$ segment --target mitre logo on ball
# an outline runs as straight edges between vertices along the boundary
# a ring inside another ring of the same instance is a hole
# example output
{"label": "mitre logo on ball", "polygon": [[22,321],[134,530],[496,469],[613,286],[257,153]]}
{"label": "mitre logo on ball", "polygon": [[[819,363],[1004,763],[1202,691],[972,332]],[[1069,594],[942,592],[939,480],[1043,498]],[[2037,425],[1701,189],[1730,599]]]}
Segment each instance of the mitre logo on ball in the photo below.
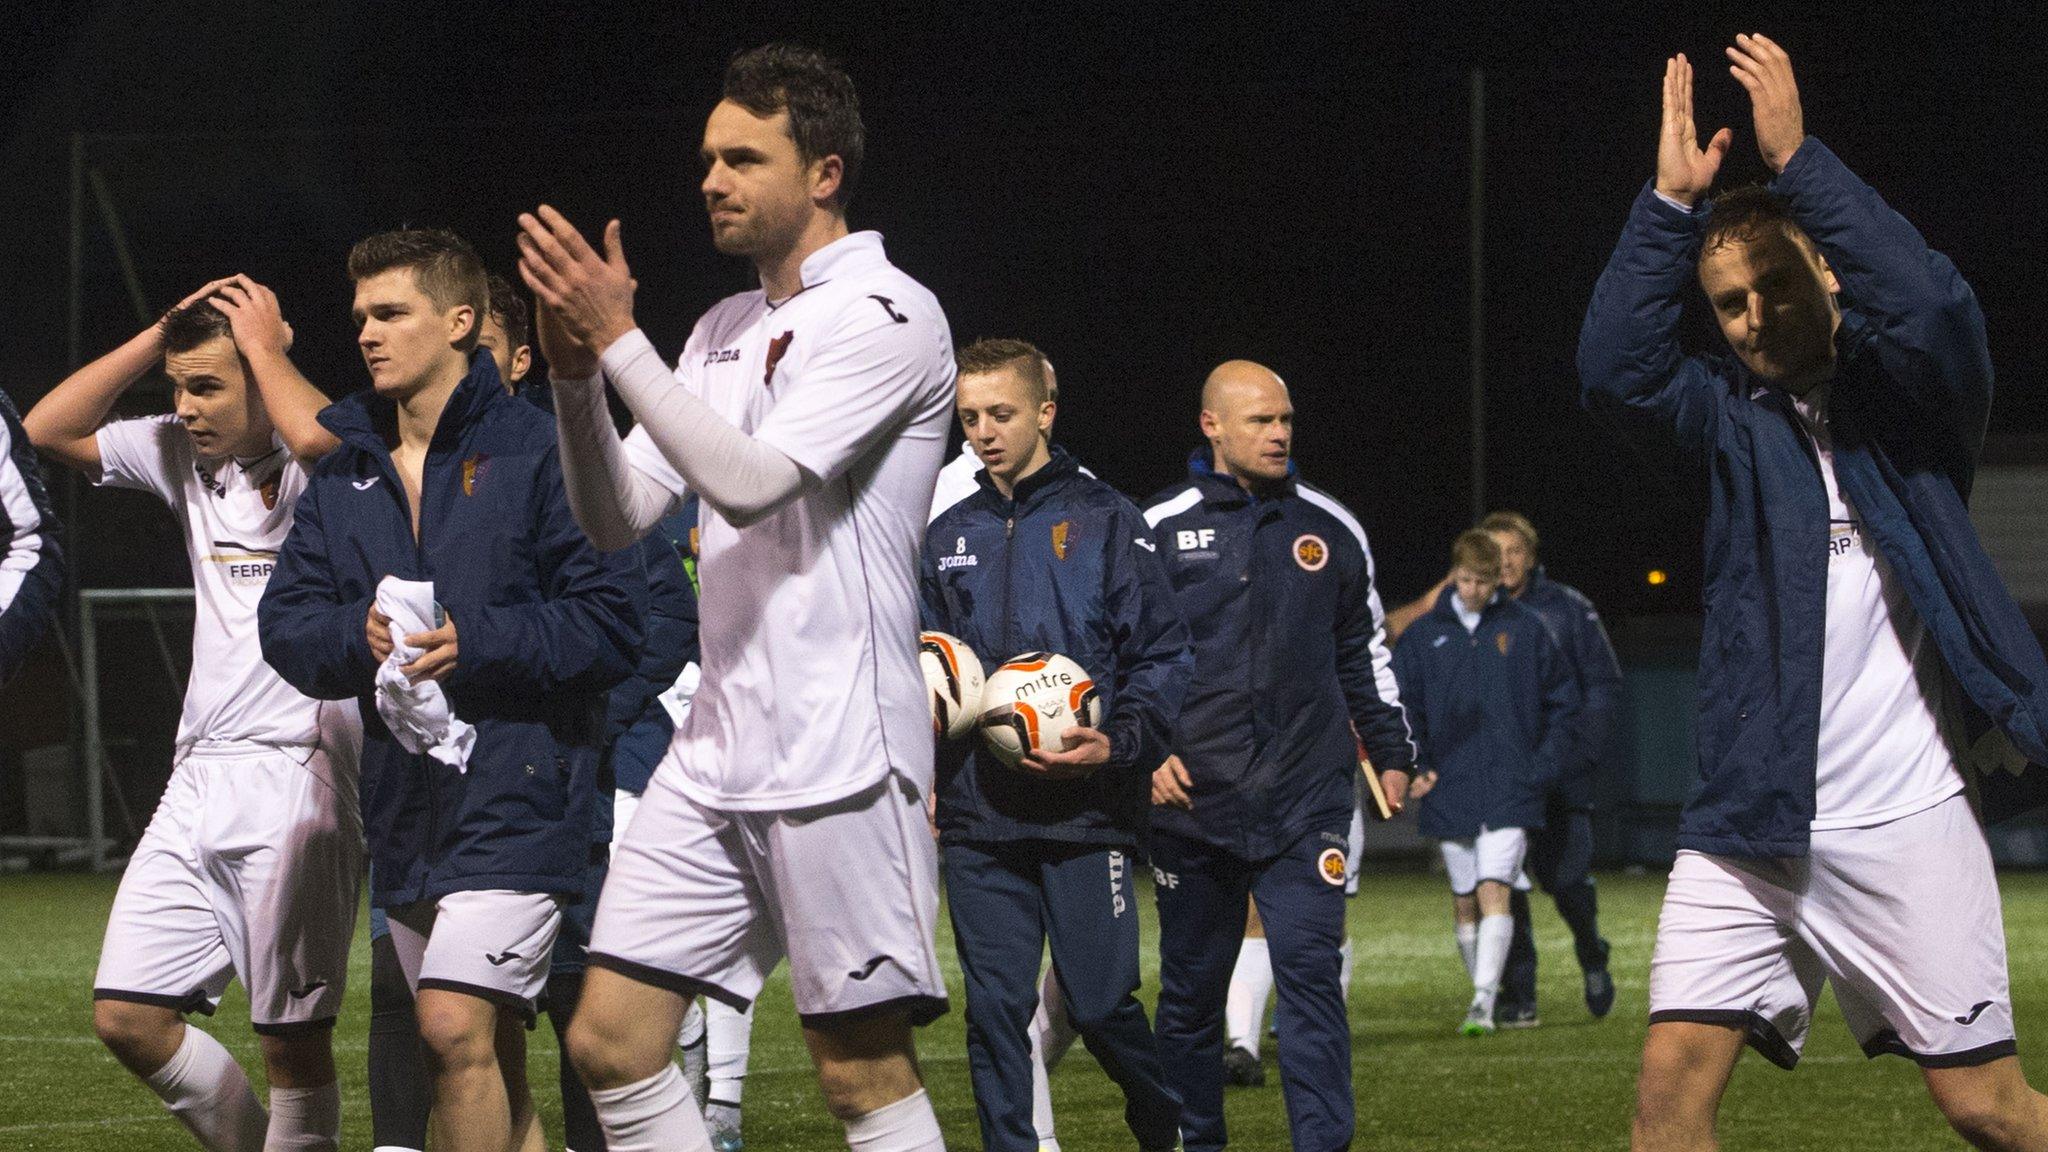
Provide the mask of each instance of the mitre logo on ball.
{"label": "mitre logo on ball", "polygon": [[1063,735],[1073,726],[1096,727],[1100,721],[1101,701],[1093,679],[1076,661],[1057,653],[1033,652],[1014,657],[991,674],[983,685],[980,724],[985,743],[1001,762],[1016,767],[1031,750],[1064,751]]}

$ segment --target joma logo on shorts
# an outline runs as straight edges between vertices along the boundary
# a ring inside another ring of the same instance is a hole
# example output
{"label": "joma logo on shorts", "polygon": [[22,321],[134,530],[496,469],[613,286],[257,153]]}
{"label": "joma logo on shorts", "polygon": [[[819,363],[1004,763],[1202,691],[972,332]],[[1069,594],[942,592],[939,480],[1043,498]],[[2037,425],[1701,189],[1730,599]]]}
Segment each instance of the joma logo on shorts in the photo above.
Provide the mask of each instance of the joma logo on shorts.
{"label": "joma logo on shorts", "polygon": [[1126,910],[1126,902],[1122,887],[1126,871],[1124,854],[1120,852],[1109,852],[1108,857],[1108,867],[1113,914],[1113,918],[1120,918]]}

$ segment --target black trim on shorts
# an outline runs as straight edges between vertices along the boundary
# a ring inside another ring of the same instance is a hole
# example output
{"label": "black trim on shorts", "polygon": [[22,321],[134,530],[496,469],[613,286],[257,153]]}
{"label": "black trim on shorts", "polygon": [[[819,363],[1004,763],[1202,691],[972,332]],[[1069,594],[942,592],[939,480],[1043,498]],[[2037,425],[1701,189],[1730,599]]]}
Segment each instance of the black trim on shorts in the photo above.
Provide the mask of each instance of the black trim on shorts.
{"label": "black trim on shorts", "polygon": [[312,1020],[278,1023],[251,1023],[252,1030],[259,1035],[277,1037],[291,1037],[330,1031],[335,1027],[337,1016],[328,1016]]}
{"label": "black trim on shorts", "polygon": [[1744,1030],[1746,1043],[1773,1064],[1788,1071],[1795,1068],[1800,1058],[1799,1053],[1767,1019],[1757,1012],[1737,1009],[1670,1009],[1650,1012],[1649,1023],[1653,1025],[1662,1022],[1685,1022],[1737,1026]]}
{"label": "black trim on shorts", "polygon": [[672,992],[687,998],[703,995],[723,1003],[742,1014],[752,1006],[752,999],[741,996],[711,982],[632,961],[610,954],[593,951],[586,955],[586,967],[606,969],[640,983]]}
{"label": "black trim on shorts", "polygon": [[416,984],[415,999],[419,990],[434,989],[448,991],[477,997],[518,1012],[530,1030],[538,1017],[535,1002],[511,992],[470,983],[442,978],[421,978]]}
{"label": "black trim on shorts", "polygon": [[923,1027],[949,1012],[949,1002],[945,997],[914,994],[894,998],[846,1010],[822,1013],[799,1013],[800,1023],[807,1028],[829,1028],[836,1025],[901,1011],[906,1012],[912,1027]]}
{"label": "black trim on shorts", "polygon": [[210,1017],[215,1014],[216,1006],[202,990],[179,996],[102,988],[95,987],[92,992],[94,1001],[108,1000],[134,1003],[166,1008],[182,1014],[197,1014]]}
{"label": "black trim on shorts", "polygon": [[1861,1044],[1864,1055],[1873,1059],[1885,1055],[1896,1055],[1908,1059],[1923,1068],[1938,1069],[1974,1067],[2017,1054],[2016,1039],[2008,1038],[1974,1048],[1956,1052],[1929,1054],[1916,1052],[1908,1048],[1894,1029],[1883,1029]]}

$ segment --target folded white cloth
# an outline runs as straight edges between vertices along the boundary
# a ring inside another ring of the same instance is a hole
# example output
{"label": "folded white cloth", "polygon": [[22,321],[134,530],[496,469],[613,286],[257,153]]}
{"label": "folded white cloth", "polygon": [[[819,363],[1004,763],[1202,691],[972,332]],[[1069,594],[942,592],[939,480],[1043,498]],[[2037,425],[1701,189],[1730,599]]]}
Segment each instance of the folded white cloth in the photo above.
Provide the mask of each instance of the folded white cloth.
{"label": "folded white cloth", "polygon": [[425,754],[464,773],[475,738],[475,728],[455,716],[439,683],[428,680],[413,685],[400,669],[418,659],[423,650],[405,644],[404,637],[435,629],[439,615],[431,582],[403,580],[389,575],[378,584],[376,606],[389,618],[393,651],[376,672],[376,706],[386,726],[409,752]]}

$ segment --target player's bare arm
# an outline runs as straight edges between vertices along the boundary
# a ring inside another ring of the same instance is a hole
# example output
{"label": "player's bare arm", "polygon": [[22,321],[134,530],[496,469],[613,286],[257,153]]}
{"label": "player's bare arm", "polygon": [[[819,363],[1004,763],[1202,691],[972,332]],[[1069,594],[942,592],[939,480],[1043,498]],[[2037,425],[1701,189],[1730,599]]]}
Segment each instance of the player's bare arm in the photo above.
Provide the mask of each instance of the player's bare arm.
{"label": "player's bare arm", "polygon": [[1777,43],[1759,34],[1738,34],[1735,43],[1724,51],[1731,62],[1730,73],[1750,94],[1758,147],[1768,167],[1781,174],[1805,138],[1801,103],[1788,54]]}
{"label": "player's bare arm", "polygon": [[318,415],[331,400],[300,373],[289,357],[294,331],[283,316],[275,292],[242,274],[221,283],[209,302],[228,317],[238,352],[243,356],[272,423],[292,455],[308,465],[338,446],[339,440],[318,423]]}
{"label": "player's bare arm", "polygon": [[[94,477],[99,473],[101,461],[96,433],[121,395],[164,357],[161,319],[115,349],[83,367],[57,385],[22,418],[32,444],[64,464]],[[181,301],[173,312],[212,296],[233,279],[225,278],[208,283]]]}
{"label": "player's bare arm", "polygon": [[1716,131],[1704,148],[1700,147],[1693,106],[1693,67],[1682,52],[1668,60],[1663,82],[1662,112],[1655,188],[1658,193],[1686,205],[1694,206],[1709,188],[1732,141],[1732,130],[1724,127]]}

